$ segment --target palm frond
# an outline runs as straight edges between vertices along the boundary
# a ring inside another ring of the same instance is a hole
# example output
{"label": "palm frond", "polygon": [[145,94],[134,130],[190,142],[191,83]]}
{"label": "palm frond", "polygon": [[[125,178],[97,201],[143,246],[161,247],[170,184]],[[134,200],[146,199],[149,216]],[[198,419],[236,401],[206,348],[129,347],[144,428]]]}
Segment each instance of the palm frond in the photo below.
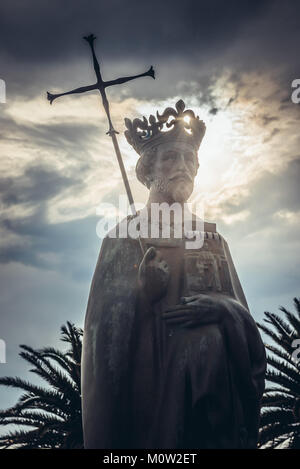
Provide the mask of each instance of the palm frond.
{"label": "palm frond", "polygon": [[262,413],[260,423],[262,427],[272,424],[276,423],[287,424],[293,424],[294,422],[294,416],[292,411],[287,409],[278,409],[274,408],[276,409],[268,409],[266,410]]}
{"label": "palm frond", "polygon": [[294,331],[287,322],[283,320],[280,316],[274,313],[266,312],[265,311],[265,315],[267,319],[264,319],[265,322],[268,323],[272,324],[276,330],[280,335],[282,340],[286,340],[288,343],[290,340],[290,338]]}
{"label": "palm frond", "polygon": [[263,407],[273,407],[286,409],[293,410],[295,401],[294,397],[290,396],[287,396],[286,394],[278,392],[274,393],[266,393],[266,391],[262,399],[262,403]]}
{"label": "palm frond", "polygon": [[[0,424],[4,427],[8,425],[16,426],[19,428],[0,436],[0,448],[10,447],[26,449],[35,448],[83,448],[83,437],[81,415],[80,377],[81,345],[82,331],[69,322],[61,328],[61,340],[70,344],[68,350],[64,352],[51,347],[47,347],[37,350],[25,345],[21,346],[20,356],[34,367],[30,370],[39,376],[47,383],[46,387],[38,386],[17,377],[6,377],[0,378],[0,385],[11,387],[24,391],[14,406],[5,410],[0,411]],[[26,427],[24,430],[19,427]]]}
{"label": "palm frond", "polygon": [[299,371],[290,366],[290,364],[271,356],[272,355],[267,355],[267,364],[278,371],[279,371],[289,379],[294,381],[294,383],[298,383],[299,387],[299,391],[300,393],[299,372]]}
{"label": "palm frond", "polygon": [[298,371],[299,371],[299,369],[296,363],[291,359],[291,355],[285,352],[284,350],[272,345],[266,344],[265,345],[266,349],[271,352],[272,352],[272,354],[282,359],[293,368]]}
{"label": "palm frond", "polygon": [[294,330],[294,334],[295,338],[299,337],[300,335],[300,320],[293,314],[287,310],[283,307],[280,307],[280,309],[286,316],[290,324],[293,326]]}
{"label": "palm frond", "polygon": [[272,327],[261,324],[257,326],[277,345],[271,344],[266,344],[266,347],[270,353],[267,357],[268,369],[266,374],[266,378],[270,385],[266,387],[262,402],[262,413],[260,421],[260,447],[267,448],[284,448],[300,447],[300,416],[299,412],[300,392],[300,369],[299,364],[294,359],[292,355],[294,351],[292,344],[293,340],[300,335],[300,299],[294,298],[294,303],[298,317],[283,307],[278,308],[284,315],[284,319],[279,315],[267,312],[265,314],[266,318],[265,321]]}
{"label": "palm frond", "polygon": [[266,379],[272,383],[278,384],[288,391],[291,391],[295,397],[295,398],[299,396],[300,396],[300,383],[296,382],[282,374],[283,373],[267,370],[266,377]]}
{"label": "palm frond", "polygon": [[293,427],[288,424],[284,424],[280,422],[281,423],[277,423],[260,428],[259,439],[259,445],[260,447],[267,444],[270,449],[275,447],[283,441],[288,439],[292,437],[293,433]]}
{"label": "palm frond", "polygon": [[294,306],[298,315],[298,316],[300,320],[300,298],[296,298],[296,296],[293,300]]}
{"label": "palm frond", "polygon": [[282,341],[282,340],[281,336],[272,331],[273,330],[263,324],[257,323],[257,326],[278,345],[284,349],[288,354],[291,354],[293,351],[291,344],[291,339],[290,342]]}

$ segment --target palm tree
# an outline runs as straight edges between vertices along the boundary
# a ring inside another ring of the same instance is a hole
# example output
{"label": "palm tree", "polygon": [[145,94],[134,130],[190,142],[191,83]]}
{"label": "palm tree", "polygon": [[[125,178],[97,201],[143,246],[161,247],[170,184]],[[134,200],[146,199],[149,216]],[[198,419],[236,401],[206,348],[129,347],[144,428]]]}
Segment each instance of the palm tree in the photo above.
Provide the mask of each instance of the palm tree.
{"label": "palm tree", "polygon": [[266,377],[270,384],[266,389],[262,402],[262,411],[260,427],[260,447],[265,448],[295,448],[300,449],[300,360],[297,356],[298,346],[295,340],[300,338],[300,299],[294,298],[295,314],[282,307],[280,309],[284,316],[268,312],[265,312],[265,322],[272,325],[271,327],[259,323],[258,326],[266,335],[272,339],[273,345],[265,344],[266,348],[272,354],[268,354],[267,361],[269,366]]}
{"label": "palm tree", "polygon": [[68,322],[61,327],[61,341],[68,343],[68,349],[64,352],[51,347],[47,347],[37,350],[25,345],[21,345],[20,356],[30,363],[33,367],[30,371],[38,375],[49,384],[45,387],[39,386],[19,378],[7,377],[0,378],[0,384],[11,387],[20,389],[24,392],[14,406],[6,410],[0,411],[0,425],[18,425],[17,429],[0,436],[0,447],[5,448],[9,447],[26,449],[37,448],[83,448],[83,441],[81,415],[80,368],[82,345],[82,330]]}

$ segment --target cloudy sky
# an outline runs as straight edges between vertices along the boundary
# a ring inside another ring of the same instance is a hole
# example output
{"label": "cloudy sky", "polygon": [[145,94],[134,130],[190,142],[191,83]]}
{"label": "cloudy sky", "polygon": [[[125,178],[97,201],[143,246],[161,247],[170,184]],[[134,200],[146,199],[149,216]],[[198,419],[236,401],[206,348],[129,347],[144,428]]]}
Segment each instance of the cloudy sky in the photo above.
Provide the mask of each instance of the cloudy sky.
{"label": "cloudy sky", "polygon": [[[228,241],[252,314],[259,321],[265,310],[276,311],[279,305],[291,306],[292,298],[299,295],[299,218],[300,137],[299,130],[300,106],[291,101],[291,82],[299,77],[300,6],[298,1],[168,0],[153,1],[51,0],[2,0],[0,8],[0,78],[6,82],[6,104],[0,102],[0,315],[0,338],[6,341],[8,363],[0,365],[0,375],[29,376],[27,367],[18,356],[18,345],[24,343],[32,346],[57,345],[60,326],[68,319],[82,327],[90,284],[101,242],[96,234],[97,208],[101,202],[117,202],[119,194],[125,194],[110,139],[106,134],[107,124],[97,92],[61,98],[50,106],[46,99],[46,91],[60,92],[95,82],[89,49],[82,36],[92,32],[97,36],[96,51],[101,62],[103,79],[145,72],[153,64],[157,79],[145,78],[108,90],[114,124],[120,132],[119,141],[135,198],[140,203],[146,202],[147,192],[136,180],[134,169],[137,156],[124,139],[124,117],[140,117],[174,105],[180,97],[206,122],[207,132],[199,153],[200,167],[192,200],[204,203],[205,219],[216,222],[218,230]],[[0,408],[15,403],[16,393],[0,388]]]}

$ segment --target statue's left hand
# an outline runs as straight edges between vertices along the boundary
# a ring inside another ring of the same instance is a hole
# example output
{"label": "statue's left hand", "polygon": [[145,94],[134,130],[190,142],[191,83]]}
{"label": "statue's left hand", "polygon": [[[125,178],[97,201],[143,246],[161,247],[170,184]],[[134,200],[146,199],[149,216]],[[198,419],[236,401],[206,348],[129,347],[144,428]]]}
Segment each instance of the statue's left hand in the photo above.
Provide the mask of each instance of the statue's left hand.
{"label": "statue's left hand", "polygon": [[239,379],[239,384],[245,404],[248,436],[248,448],[256,448],[260,400],[264,390],[264,381],[266,366],[266,360],[265,349],[256,324],[249,312],[241,303],[233,298],[222,295],[214,294],[207,295],[202,294],[191,297],[181,298],[181,304],[166,309],[162,316],[168,325],[183,328],[195,328],[204,325],[217,324],[226,339],[226,344],[229,359]]}
{"label": "statue's left hand", "polygon": [[185,327],[187,328],[210,324],[219,323],[225,320],[228,315],[226,312],[226,305],[227,297],[225,300],[220,296],[214,296],[202,294],[188,297],[182,297],[180,304],[166,309],[162,314],[162,318],[171,326]]}

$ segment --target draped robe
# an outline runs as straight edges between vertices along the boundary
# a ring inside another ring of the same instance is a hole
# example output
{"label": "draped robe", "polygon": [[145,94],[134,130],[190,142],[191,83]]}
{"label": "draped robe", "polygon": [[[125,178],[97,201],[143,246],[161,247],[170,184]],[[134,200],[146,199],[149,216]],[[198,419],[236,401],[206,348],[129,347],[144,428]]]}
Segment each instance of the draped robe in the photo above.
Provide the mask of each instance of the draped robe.
{"label": "draped robe", "polygon": [[[248,448],[256,445],[261,397],[264,389],[265,361],[265,350],[256,326],[251,316],[226,242],[216,231],[215,224],[204,223],[204,245],[198,249],[185,249],[185,239],[145,239],[146,247],[155,246],[170,266],[170,279],[166,295],[152,306],[142,295],[137,282],[138,268],[142,259],[141,249],[137,240],[129,238],[120,239],[104,238],[91,287],[85,320],[82,365],[82,405],[85,448]],[[228,303],[236,319],[225,329],[218,323],[189,328],[169,327],[160,315],[167,306],[178,304],[180,297],[197,294],[221,295],[223,301]]]}

